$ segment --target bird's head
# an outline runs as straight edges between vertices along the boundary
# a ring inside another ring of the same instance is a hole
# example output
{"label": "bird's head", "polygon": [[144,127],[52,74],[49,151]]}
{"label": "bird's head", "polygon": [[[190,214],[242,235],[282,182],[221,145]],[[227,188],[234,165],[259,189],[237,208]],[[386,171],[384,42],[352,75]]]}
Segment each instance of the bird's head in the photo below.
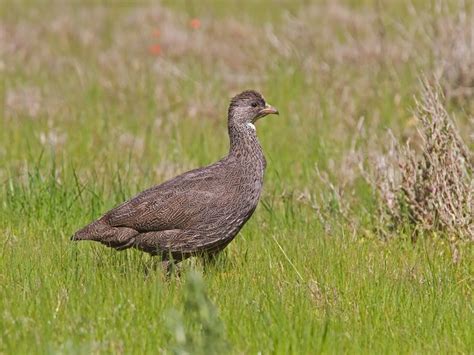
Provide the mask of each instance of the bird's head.
{"label": "bird's head", "polygon": [[266,103],[262,95],[256,91],[252,90],[247,90],[235,96],[231,100],[228,113],[229,121],[229,125],[244,125],[255,129],[254,124],[259,119],[269,114],[279,114],[277,109]]}

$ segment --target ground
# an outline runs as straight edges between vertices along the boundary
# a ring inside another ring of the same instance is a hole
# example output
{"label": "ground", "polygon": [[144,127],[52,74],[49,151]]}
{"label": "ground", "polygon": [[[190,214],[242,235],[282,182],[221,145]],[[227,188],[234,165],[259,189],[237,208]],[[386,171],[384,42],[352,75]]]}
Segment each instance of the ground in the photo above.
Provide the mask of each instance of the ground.
{"label": "ground", "polygon": [[[472,97],[462,86],[466,68],[462,62],[462,35],[472,27],[472,8],[462,2],[430,3],[423,1],[213,1],[113,2],[7,1],[2,4],[0,31],[0,64],[2,103],[0,139],[0,353],[184,353],[191,350],[196,353],[471,353],[474,347],[473,246],[461,244],[454,261],[451,241],[441,234],[414,238],[409,228],[395,232],[379,223],[377,195],[366,178],[371,159],[386,150],[388,128],[401,142],[413,137],[416,131],[413,114],[421,76],[438,77],[446,95],[446,104],[467,142],[472,136]],[[231,96],[247,88],[258,89],[281,113],[258,121],[256,128],[268,161],[262,200],[255,214],[215,264],[206,268],[197,260],[184,262],[179,274],[167,279],[160,270],[158,260],[134,250],[118,252],[93,243],[72,243],[69,239],[73,232],[139,191],[189,169],[215,162],[227,153],[226,109]]]}

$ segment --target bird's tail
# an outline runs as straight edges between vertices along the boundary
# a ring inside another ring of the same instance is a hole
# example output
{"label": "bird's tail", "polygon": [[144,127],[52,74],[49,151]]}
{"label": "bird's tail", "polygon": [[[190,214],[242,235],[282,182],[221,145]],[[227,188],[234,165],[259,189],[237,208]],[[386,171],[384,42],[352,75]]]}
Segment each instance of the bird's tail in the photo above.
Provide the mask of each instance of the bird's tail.
{"label": "bird's tail", "polygon": [[97,220],[77,231],[71,238],[72,241],[89,240],[96,240],[105,234],[111,228],[108,224],[101,220]]}

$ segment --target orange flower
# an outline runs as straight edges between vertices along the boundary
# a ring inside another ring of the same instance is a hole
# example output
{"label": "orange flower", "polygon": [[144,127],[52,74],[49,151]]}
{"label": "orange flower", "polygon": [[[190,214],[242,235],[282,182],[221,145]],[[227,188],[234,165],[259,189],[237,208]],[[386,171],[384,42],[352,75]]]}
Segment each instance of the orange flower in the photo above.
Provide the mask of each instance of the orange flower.
{"label": "orange flower", "polygon": [[158,38],[160,37],[161,33],[159,29],[155,29],[153,32],[153,37]]}
{"label": "orange flower", "polygon": [[190,22],[190,26],[195,30],[199,29],[201,26],[201,21],[199,19],[195,18],[193,18]]}
{"label": "orange flower", "polygon": [[159,55],[161,52],[161,46],[158,44],[154,44],[149,47],[149,53],[153,55]]}

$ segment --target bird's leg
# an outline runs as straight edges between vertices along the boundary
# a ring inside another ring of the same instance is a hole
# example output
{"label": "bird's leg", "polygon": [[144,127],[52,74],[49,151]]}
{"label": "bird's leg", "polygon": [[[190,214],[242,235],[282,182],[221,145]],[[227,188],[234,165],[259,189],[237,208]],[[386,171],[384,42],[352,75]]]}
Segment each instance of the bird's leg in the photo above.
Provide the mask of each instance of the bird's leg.
{"label": "bird's leg", "polygon": [[161,263],[161,266],[164,273],[167,277],[169,277],[174,274],[179,276],[179,269],[177,265],[181,260],[167,259],[163,259]]}
{"label": "bird's leg", "polygon": [[172,262],[169,261],[171,260],[163,260],[161,263],[161,267],[163,272],[167,275],[169,275],[172,267]]}

